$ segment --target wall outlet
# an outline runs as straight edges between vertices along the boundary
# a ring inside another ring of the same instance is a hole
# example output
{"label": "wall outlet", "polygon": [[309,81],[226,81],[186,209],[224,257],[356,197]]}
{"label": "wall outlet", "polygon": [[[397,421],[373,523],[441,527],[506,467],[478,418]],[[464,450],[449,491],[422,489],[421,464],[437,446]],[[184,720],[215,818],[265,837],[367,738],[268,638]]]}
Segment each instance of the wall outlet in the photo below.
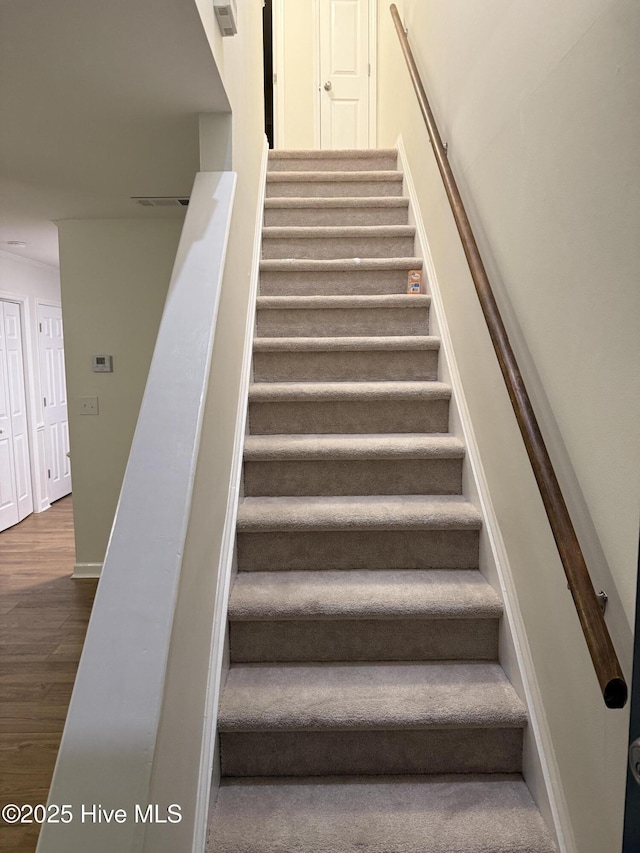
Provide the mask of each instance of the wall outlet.
{"label": "wall outlet", "polygon": [[92,397],[83,397],[77,398],[77,414],[82,415],[98,415],[98,399],[97,395]]}

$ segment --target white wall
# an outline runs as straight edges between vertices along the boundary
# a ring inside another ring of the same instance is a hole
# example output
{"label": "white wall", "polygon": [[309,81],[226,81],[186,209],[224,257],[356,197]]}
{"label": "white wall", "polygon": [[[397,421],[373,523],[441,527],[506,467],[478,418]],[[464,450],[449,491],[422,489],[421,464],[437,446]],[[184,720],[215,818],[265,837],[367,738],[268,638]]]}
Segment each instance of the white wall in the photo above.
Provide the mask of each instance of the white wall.
{"label": "white wall", "polygon": [[286,149],[312,149],[316,147],[315,117],[315,105],[318,98],[316,65],[318,61],[317,32],[317,0],[274,0],[273,7],[274,70],[277,74],[277,82],[274,88],[274,115],[276,147]]}
{"label": "white wall", "polygon": [[[610,594],[607,621],[625,673],[630,678],[638,535],[640,444],[636,436],[640,412],[638,315],[640,260],[634,230],[639,211],[637,140],[640,134],[640,115],[629,108],[640,81],[637,45],[640,34],[640,8],[630,0],[550,3],[490,0],[480,6],[457,0],[442,5],[431,0],[406,0],[398,3],[472,223],[596,586]],[[512,569],[579,853],[619,849],[622,827],[628,711],[605,710],[510,407],[402,57],[386,1],[379,0],[379,145],[391,145],[402,132],[414,175],[472,420]]]}
{"label": "white wall", "polygon": [[50,507],[47,492],[46,459],[45,455],[43,398],[40,379],[38,340],[38,302],[60,305],[60,278],[58,270],[53,267],[0,251],[0,298],[17,297],[22,305],[24,332],[23,343],[28,412],[31,468],[34,503],[34,511],[39,512]]}
{"label": "white wall", "polygon": [[[104,556],[156,338],[183,221],[181,215],[178,219],[146,220],[67,220],[59,222],[60,254],[74,504],[77,574],[99,573]],[[93,373],[91,357],[96,354],[113,355],[113,373]],[[98,416],[79,415],[78,397],[98,396]]]}

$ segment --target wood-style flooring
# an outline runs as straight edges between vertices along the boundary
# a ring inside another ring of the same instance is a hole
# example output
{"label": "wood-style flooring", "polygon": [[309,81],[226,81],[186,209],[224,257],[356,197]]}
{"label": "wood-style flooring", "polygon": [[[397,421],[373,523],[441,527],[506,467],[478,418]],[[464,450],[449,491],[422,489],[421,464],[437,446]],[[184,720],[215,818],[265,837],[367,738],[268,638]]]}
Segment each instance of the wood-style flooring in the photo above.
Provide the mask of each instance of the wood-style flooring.
{"label": "wood-style flooring", "polygon": [[[98,581],[71,579],[75,559],[72,500],[70,496],[57,502],[47,511],[29,516],[24,521],[0,534],[0,804],[45,804],[79,659]],[[34,853],[37,841],[39,826],[8,826],[0,820],[0,849],[5,853]]]}

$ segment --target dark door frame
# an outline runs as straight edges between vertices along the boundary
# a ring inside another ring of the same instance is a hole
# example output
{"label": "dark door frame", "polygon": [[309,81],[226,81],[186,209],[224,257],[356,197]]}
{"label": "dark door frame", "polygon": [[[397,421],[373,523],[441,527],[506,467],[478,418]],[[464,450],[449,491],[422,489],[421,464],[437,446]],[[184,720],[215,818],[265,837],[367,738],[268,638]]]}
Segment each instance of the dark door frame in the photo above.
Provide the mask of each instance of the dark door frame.
{"label": "dark door frame", "polygon": [[270,148],[274,148],[274,105],[273,86],[274,80],[273,57],[273,29],[272,0],[263,0],[263,58],[264,80],[264,104],[265,130]]}
{"label": "dark door frame", "polygon": [[[640,849],[640,785],[634,780],[627,762],[627,777],[623,845],[622,853],[638,853]],[[631,696],[631,709],[629,735],[629,745],[640,736],[640,552],[638,562],[638,584],[636,594],[636,605],[634,643],[634,657]]]}

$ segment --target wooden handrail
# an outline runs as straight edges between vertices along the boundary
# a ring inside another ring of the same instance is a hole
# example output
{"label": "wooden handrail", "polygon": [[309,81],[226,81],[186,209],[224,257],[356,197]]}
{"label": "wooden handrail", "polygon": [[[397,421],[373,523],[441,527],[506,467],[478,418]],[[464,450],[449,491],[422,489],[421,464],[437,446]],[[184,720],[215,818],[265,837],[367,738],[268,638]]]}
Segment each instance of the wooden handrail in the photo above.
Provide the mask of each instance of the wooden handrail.
{"label": "wooden handrail", "polygon": [[627,686],[571,520],[527,391],[486,273],[470,223],[454,177],[402,22],[395,4],[391,4],[390,9],[452,211],[491,338],[547,514],[606,706],[610,708],[622,708],[627,700]]}

